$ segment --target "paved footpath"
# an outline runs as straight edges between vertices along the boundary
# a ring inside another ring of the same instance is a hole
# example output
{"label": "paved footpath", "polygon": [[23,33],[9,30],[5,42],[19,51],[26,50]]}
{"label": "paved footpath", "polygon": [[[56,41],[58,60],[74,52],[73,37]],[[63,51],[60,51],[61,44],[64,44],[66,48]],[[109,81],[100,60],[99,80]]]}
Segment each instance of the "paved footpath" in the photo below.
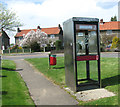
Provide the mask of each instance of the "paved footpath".
{"label": "paved footpath", "polygon": [[42,74],[36,71],[25,61],[21,59],[17,60],[14,60],[16,64],[16,71],[20,73],[28,88],[31,96],[34,101],[35,105],[76,105],[79,103],[65,91],[59,87],[60,86],[54,84],[43,76]]}

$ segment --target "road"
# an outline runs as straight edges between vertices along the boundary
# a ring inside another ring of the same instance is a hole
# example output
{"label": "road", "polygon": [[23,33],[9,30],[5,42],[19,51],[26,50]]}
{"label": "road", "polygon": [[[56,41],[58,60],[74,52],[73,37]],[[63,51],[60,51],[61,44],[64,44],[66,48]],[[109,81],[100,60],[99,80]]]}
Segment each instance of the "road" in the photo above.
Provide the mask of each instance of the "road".
{"label": "road", "polygon": [[113,58],[117,57],[115,58],[120,57],[120,52],[102,52],[101,55],[101,57],[115,57]]}
{"label": "road", "polygon": [[[43,58],[48,57],[48,54],[50,53],[31,53],[27,54],[20,54],[8,55],[10,56],[3,55],[2,58],[4,60],[14,60],[21,59],[34,58]],[[65,56],[62,54],[57,54],[58,57]]]}
{"label": "road", "polygon": [[[7,60],[5,59],[12,60],[22,59],[31,58],[41,58],[48,57],[48,54],[50,53],[30,53],[32,54],[28,53],[30,54],[16,54],[9,56],[4,55],[3,54],[2,59]],[[117,57],[116,58],[119,56],[120,58],[120,53],[116,52],[102,52],[101,55],[101,57],[115,57],[113,58]],[[65,55],[63,54],[57,54],[57,57],[61,57]]]}

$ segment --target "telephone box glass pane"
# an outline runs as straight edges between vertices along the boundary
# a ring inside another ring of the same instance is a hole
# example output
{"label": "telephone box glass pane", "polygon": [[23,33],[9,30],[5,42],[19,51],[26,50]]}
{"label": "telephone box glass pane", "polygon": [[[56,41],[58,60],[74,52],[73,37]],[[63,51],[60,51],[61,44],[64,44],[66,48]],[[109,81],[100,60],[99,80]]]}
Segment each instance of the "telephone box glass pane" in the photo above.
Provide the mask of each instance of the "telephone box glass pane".
{"label": "telephone box glass pane", "polygon": [[80,24],[76,24],[76,51],[77,55],[86,55],[87,52],[86,51],[88,48],[89,55],[92,54],[97,54],[97,26],[95,25],[90,25]]}
{"label": "telephone box glass pane", "polygon": [[97,54],[97,35],[96,31],[91,31],[89,34],[89,54]]}
{"label": "telephone box glass pane", "polygon": [[85,42],[84,37],[85,39],[85,33],[83,32],[78,32],[76,38],[76,51],[78,55],[85,54]]}

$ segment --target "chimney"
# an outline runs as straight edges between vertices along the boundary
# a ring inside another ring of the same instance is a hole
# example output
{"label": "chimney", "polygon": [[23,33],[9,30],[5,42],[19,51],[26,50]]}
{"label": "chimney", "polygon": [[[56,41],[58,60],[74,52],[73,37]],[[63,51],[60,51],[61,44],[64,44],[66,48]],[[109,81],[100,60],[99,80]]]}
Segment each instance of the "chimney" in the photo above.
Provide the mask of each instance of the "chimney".
{"label": "chimney", "polygon": [[36,28],[41,30],[40,26],[36,26],[38,27]]}
{"label": "chimney", "polygon": [[100,19],[100,24],[103,24],[103,19]]}
{"label": "chimney", "polygon": [[17,32],[21,32],[20,28],[18,26],[17,31]]}
{"label": "chimney", "polygon": [[60,34],[63,35],[63,32],[62,28],[60,24],[58,24],[58,26],[60,30]]}
{"label": "chimney", "polygon": [[59,29],[62,29],[61,25],[59,23],[58,25]]}

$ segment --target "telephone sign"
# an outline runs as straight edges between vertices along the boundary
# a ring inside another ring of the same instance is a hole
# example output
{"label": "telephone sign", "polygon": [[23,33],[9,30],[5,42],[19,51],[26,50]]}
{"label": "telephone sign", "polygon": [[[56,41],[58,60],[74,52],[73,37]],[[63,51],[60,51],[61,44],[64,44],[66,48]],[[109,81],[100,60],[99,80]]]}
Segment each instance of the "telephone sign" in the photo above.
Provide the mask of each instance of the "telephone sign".
{"label": "telephone sign", "polygon": [[79,30],[77,29],[84,30],[96,30],[96,25],[86,25],[80,24],[76,24],[76,29]]}

